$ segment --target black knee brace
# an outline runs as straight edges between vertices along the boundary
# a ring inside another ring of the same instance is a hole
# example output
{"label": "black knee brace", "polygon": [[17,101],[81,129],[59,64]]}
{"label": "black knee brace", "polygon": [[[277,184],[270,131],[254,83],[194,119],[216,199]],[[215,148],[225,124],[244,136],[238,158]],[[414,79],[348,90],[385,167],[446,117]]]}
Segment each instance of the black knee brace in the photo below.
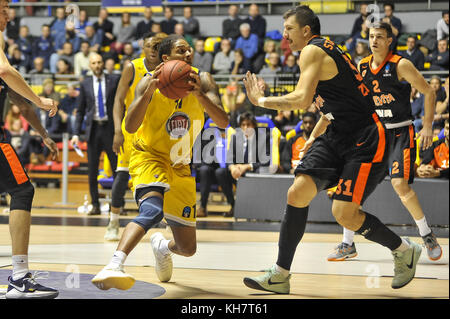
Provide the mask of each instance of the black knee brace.
{"label": "black knee brace", "polygon": [[16,210],[20,210],[31,211],[34,194],[35,191],[33,186],[30,181],[28,181],[19,185],[9,192],[11,197],[10,206],[10,211]]}
{"label": "black knee brace", "polygon": [[112,207],[119,208],[124,206],[124,197],[125,193],[128,188],[129,177],[129,173],[126,171],[118,171],[115,176],[112,188],[112,199],[111,203]]}

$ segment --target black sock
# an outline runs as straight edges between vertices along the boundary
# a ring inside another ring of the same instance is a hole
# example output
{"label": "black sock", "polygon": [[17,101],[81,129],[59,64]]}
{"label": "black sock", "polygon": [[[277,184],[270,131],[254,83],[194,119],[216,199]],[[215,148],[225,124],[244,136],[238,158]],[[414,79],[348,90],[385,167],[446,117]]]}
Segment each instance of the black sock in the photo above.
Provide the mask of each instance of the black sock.
{"label": "black sock", "polygon": [[402,239],[397,235],[393,232],[376,217],[370,214],[365,212],[366,217],[361,228],[356,232],[362,235],[367,239],[382,245],[392,250],[396,249],[402,244]]}
{"label": "black sock", "polygon": [[289,271],[295,254],[295,252],[297,247],[304,234],[306,225],[309,207],[299,208],[288,205],[282,222],[281,227],[278,246],[279,246],[277,265]]}

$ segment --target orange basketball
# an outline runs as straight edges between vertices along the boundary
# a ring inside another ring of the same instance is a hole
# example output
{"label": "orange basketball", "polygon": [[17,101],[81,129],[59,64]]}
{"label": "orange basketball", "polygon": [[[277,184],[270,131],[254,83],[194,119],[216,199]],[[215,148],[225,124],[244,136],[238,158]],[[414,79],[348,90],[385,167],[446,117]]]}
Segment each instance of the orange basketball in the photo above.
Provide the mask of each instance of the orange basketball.
{"label": "orange basketball", "polygon": [[158,87],[161,93],[168,98],[173,99],[179,99],[183,98],[188,95],[188,91],[192,89],[192,85],[187,82],[191,80],[189,75],[193,70],[189,64],[183,61],[179,60],[171,60],[164,63],[161,69],[161,73],[158,77],[159,83]]}

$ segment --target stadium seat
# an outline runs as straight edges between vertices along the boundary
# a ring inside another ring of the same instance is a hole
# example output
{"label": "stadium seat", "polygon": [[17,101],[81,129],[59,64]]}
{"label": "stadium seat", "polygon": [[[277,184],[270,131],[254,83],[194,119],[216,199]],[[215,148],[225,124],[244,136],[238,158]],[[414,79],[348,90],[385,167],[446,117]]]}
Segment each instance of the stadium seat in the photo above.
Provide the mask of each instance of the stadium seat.
{"label": "stadium seat", "polygon": [[286,139],[287,141],[291,138],[298,134],[302,131],[301,126],[303,122],[304,121],[300,121],[296,126],[295,128],[291,130],[286,133]]}
{"label": "stadium seat", "polygon": [[221,37],[209,37],[205,40],[204,44],[204,48],[205,52],[215,52],[215,46],[218,42],[219,44],[219,46],[222,39]]}

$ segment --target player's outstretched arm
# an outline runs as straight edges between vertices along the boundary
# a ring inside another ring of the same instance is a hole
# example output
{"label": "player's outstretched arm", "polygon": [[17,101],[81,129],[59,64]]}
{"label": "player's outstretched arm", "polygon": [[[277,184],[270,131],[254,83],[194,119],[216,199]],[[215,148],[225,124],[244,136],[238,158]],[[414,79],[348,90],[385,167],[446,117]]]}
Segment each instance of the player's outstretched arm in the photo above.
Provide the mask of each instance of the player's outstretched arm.
{"label": "player's outstretched arm", "polygon": [[54,100],[39,97],[33,92],[31,88],[17,70],[11,66],[3,50],[4,46],[4,39],[3,34],[4,33],[0,32],[0,76],[6,83],[11,88],[17,92],[17,93],[26,98],[35,104],[39,107],[45,110],[50,111],[50,116],[54,116],[57,111],[57,104]]}
{"label": "player's outstretched arm", "polygon": [[424,94],[425,101],[424,104],[424,113],[423,126],[422,130],[418,133],[421,139],[422,143],[422,149],[425,149],[431,146],[433,137],[432,130],[432,124],[434,117],[435,111],[436,95],[434,91],[420,73],[410,61],[406,59],[401,59],[398,64],[397,69],[399,80],[405,80],[418,90],[420,93]]}
{"label": "player's outstretched arm", "polygon": [[115,96],[113,109],[114,127],[114,135],[113,144],[112,148],[115,153],[118,154],[123,145],[124,139],[122,131],[122,123],[124,116],[125,108],[124,101],[126,96],[129,89],[129,86],[133,78],[133,73],[134,67],[132,63],[128,62],[125,66],[120,79],[118,85]]}
{"label": "player's outstretched arm", "polygon": [[154,92],[157,88],[157,84],[159,83],[158,77],[161,71],[162,63],[157,66],[152,76],[145,76],[138,84],[135,90],[135,97],[133,101],[129,107],[127,114],[125,118],[125,128],[128,132],[132,134],[136,132],[142,123],[148,106],[152,98]]}
{"label": "player's outstretched arm", "polygon": [[56,143],[50,138],[46,129],[42,125],[32,105],[28,103],[25,99],[13,90],[9,89],[8,94],[10,99],[12,103],[18,106],[22,115],[39,134],[42,138],[44,143],[49,149],[51,153],[52,160],[56,160],[58,158],[59,154],[58,148]]}
{"label": "player's outstretched arm", "polygon": [[318,84],[323,61],[326,54],[323,50],[315,46],[310,45],[305,47],[302,51],[300,58],[300,70],[301,68],[300,78],[294,91],[286,95],[278,97],[264,97],[264,93],[257,83],[257,78],[255,74],[247,73],[244,79],[244,84],[246,88],[247,95],[252,104],[270,109],[281,110],[307,109],[312,103],[316,88]]}
{"label": "player's outstretched arm", "polygon": [[189,83],[193,85],[193,90],[192,88],[191,93],[195,95],[204,108],[205,110],[217,126],[221,128],[226,128],[229,123],[229,117],[227,113],[223,109],[219,95],[218,89],[216,84],[210,73],[206,72],[201,72],[200,77],[197,73],[193,72],[190,75],[192,79]]}

